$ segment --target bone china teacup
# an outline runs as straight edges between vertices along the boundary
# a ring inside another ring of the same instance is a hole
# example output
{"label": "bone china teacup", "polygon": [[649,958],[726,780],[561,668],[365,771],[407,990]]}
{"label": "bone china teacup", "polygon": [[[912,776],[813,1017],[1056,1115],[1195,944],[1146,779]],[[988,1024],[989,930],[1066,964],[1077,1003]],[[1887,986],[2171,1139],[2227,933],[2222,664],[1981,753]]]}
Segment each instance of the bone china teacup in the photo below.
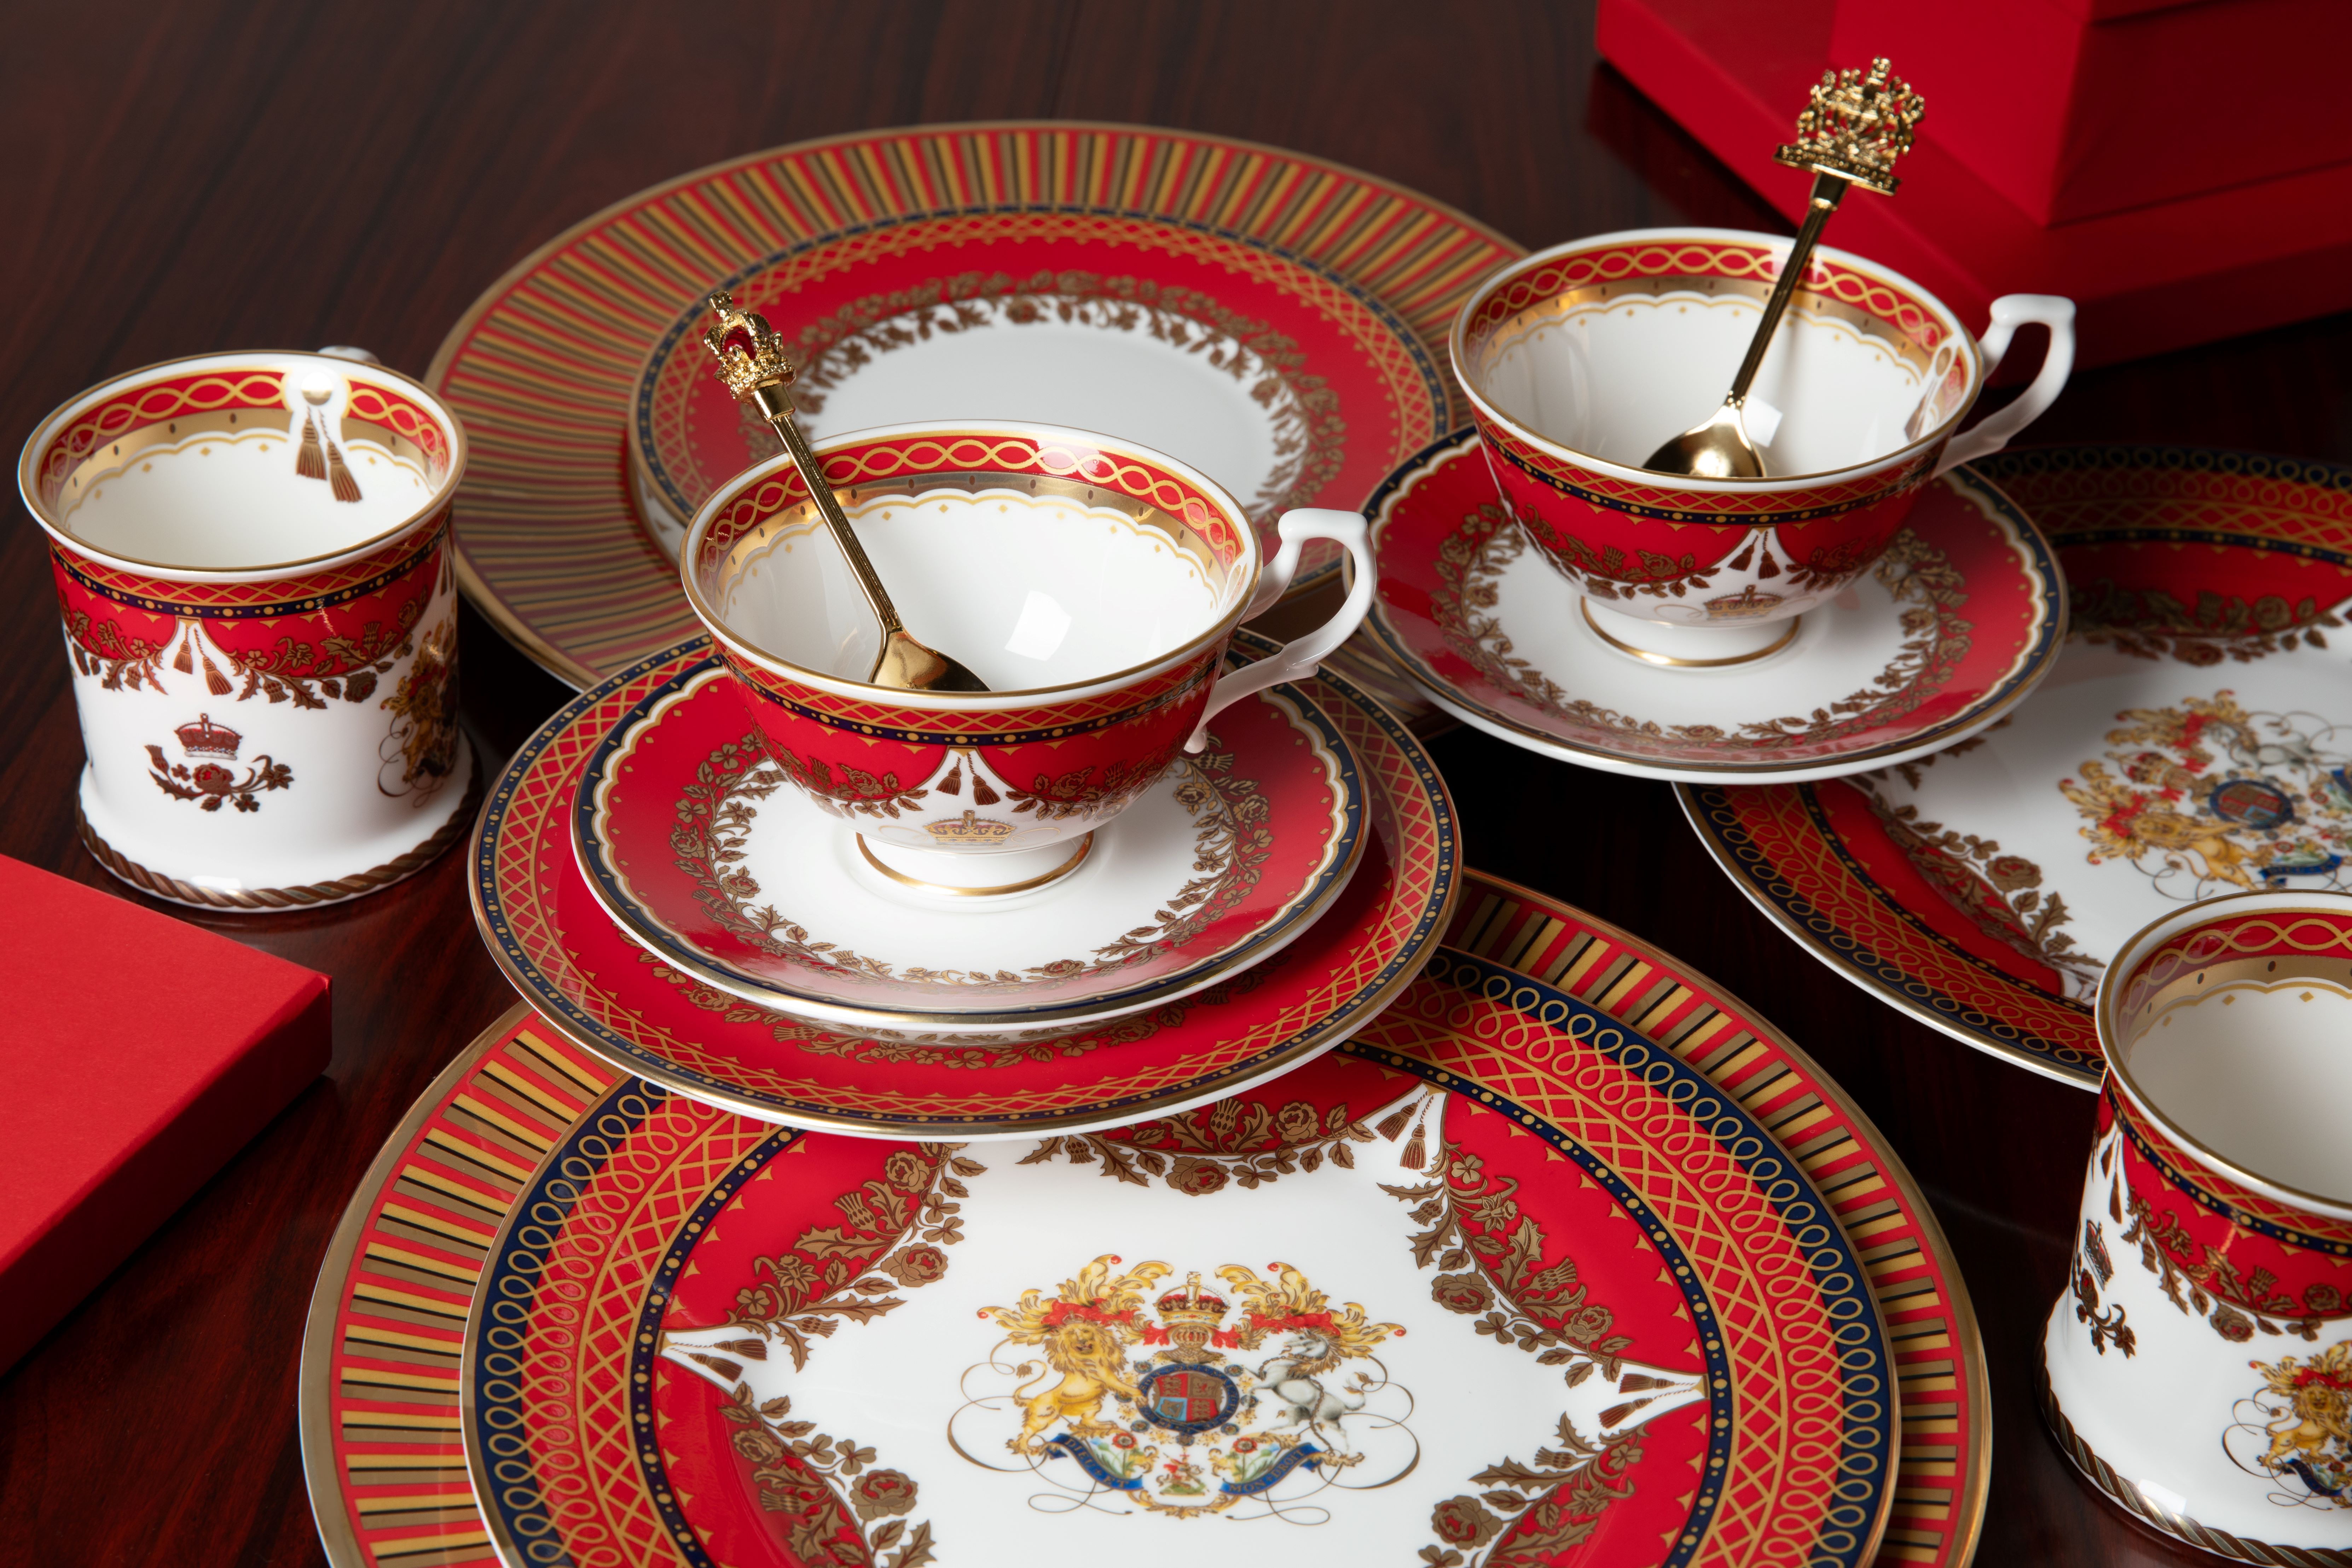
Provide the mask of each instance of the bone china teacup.
{"label": "bone china teacup", "polygon": [[2348,1561],[2352,1549],[2352,1145],[2342,1108],[2352,1100],[2352,894],[2284,891],[2237,895],[2184,907],[2137,933],[2105,970],[2095,1002],[2096,1031],[2109,1067],[2063,1294],[2044,1328],[2045,1412],[2063,1449],[2095,1485],[2155,1528],[2225,1556],[2270,1563]]}
{"label": "bone china teacup", "polygon": [[456,723],[457,601],[447,509],[465,464],[466,442],[457,417],[426,389],[352,350],[231,352],[171,361],[119,376],[67,402],[36,429],[19,458],[19,493],[47,537],[86,754],[78,802],[84,843],[110,872],[157,896],[210,908],[253,913],[335,902],[376,890],[419,869],[462,831],[476,765]]}
{"label": "bone china teacup", "polygon": [[[729,666],[766,751],[809,798],[860,836],[866,853],[905,880],[965,893],[1020,886],[1075,863],[1088,837],[1157,780],[1229,702],[1281,681],[1304,677],[1363,620],[1374,580],[1362,517],[1353,513],[1297,509],[1279,519],[1282,549],[1266,563],[1241,504],[1194,469],[1136,444],[1055,426],[961,422],[874,428],[820,442],[814,451],[911,632],[969,665],[991,688],[983,694],[890,690],[866,684],[878,632],[789,458],[770,459],[725,484],[698,511],[679,557],[688,598]],[[1307,538],[1333,538],[1354,554],[1354,589],[1334,619],[1260,664],[1218,676],[1234,627],[1280,598]]]}
{"label": "bone china teacup", "polygon": [[[1609,636],[1669,662],[1720,662],[1779,646],[1791,618],[1832,598],[1884,553],[1925,482],[1953,465],[1996,451],[2058,396],[2072,365],[2074,307],[2057,297],[2012,295],[1993,302],[1991,328],[1979,344],[1948,307],[1907,278],[1844,251],[1818,248],[1764,361],[1750,398],[1750,423],[1773,478],[1737,480],[1662,475],[1639,466],[1659,444],[1719,407],[1790,242],[1759,233],[1694,228],[1626,231],[1574,241],[1516,261],[1481,283],[1456,317],[1450,349],[1503,499],[1533,541],[1602,616]],[[2021,397],[1964,434],[1954,434],[2021,324],[2048,326],[2051,344],[2036,379]],[[1768,441],[1759,398],[1781,413]]]}

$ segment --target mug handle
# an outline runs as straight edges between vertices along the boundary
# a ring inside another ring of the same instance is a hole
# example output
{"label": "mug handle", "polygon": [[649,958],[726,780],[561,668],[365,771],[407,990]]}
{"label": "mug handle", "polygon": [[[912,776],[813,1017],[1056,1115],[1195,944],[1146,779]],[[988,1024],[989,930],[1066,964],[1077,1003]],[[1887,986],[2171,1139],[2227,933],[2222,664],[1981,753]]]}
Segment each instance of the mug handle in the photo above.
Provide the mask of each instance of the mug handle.
{"label": "mug handle", "polygon": [[1990,306],[1990,323],[1980,342],[1988,379],[2000,362],[2019,326],[2038,323],[2047,326],[2051,334],[2043,365],[2021,396],[1949,442],[1935,472],[1939,475],[1958,464],[1996,453],[2048,408],[2066,384],[2074,357],[2074,302],[2060,296],[2020,294],[2000,297]]}
{"label": "mug handle", "polygon": [[1282,548],[1265,570],[1243,619],[1247,620],[1272,607],[1291,586],[1307,539],[1325,538],[1342,544],[1353,557],[1353,583],[1346,601],[1326,624],[1297,638],[1274,654],[1221,677],[1183,750],[1195,755],[1205,747],[1209,719],[1239,699],[1282,682],[1307,678],[1316,673],[1321,662],[1360,627],[1368,614],[1376,580],[1365,517],[1357,513],[1318,508],[1298,508],[1284,513],[1276,526]]}

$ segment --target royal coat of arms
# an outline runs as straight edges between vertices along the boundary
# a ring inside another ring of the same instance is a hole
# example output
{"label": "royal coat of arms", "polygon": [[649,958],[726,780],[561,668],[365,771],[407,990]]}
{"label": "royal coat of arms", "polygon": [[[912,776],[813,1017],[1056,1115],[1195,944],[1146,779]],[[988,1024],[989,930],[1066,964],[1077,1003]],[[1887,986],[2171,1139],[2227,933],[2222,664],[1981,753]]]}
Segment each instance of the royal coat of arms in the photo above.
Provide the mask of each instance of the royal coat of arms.
{"label": "royal coat of arms", "polygon": [[2352,840],[2352,752],[2344,751],[2337,727],[2314,714],[2245,712],[2229,689],[2206,699],[2189,697],[2175,707],[2126,710],[2117,716],[2123,726],[2107,732],[2105,759],[2086,761],[2058,787],[2086,821],[2080,832],[2092,844],[2091,864],[2115,860],[2133,864],[2167,896],[2185,901],[2266,887],[2346,888],[2345,860]]}
{"label": "royal coat of arms", "polygon": [[2249,1363],[2263,1380],[2264,1389],[2237,1406],[2238,1421],[2225,1436],[2224,1447],[2241,1468],[2277,1481],[2282,1490],[2273,1500],[2284,1504],[2352,1509],[2352,1341],[2326,1346],[2306,1359],[2289,1354],[2273,1363]]}
{"label": "royal coat of arms", "polygon": [[1412,1398],[1391,1381],[1374,1349],[1405,1332],[1398,1323],[1370,1322],[1359,1303],[1335,1305],[1297,1270],[1277,1260],[1262,1272],[1236,1263],[1215,1269],[1223,1294],[1190,1271],[1182,1285],[1152,1294],[1172,1268],[1156,1260],[1129,1267],[1108,1254],[1086,1265],[1051,1294],[1031,1289],[1014,1305],[982,1309],[1005,1333],[997,1351],[965,1375],[967,1400],[950,1425],[959,1452],[985,1469],[1026,1470],[1051,1486],[1057,1505],[1198,1517],[1244,1508],[1243,1518],[1286,1513],[1349,1471],[1369,1467],[1382,1473],[1349,1479],[1351,1489],[1381,1485],[1410,1469],[1419,1451],[1404,1422]]}

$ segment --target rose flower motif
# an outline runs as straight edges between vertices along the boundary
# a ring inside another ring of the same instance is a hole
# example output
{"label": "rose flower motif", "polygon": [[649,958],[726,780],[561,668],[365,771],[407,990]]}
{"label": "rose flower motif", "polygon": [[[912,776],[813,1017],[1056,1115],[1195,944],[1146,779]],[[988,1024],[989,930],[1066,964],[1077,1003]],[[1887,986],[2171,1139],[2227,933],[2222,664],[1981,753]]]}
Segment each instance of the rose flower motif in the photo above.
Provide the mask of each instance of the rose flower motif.
{"label": "rose flower motif", "polygon": [[1483,1280],[1475,1273],[1439,1275],[1432,1283],[1432,1297],[1437,1303],[1459,1313],[1474,1315],[1485,1311],[1492,1302],[1492,1291]]}
{"label": "rose flower motif", "polygon": [[939,1247],[919,1243],[903,1248],[877,1265],[879,1270],[904,1286],[914,1287],[930,1283],[942,1277],[947,1268],[947,1257]]}
{"label": "rose flower motif", "polygon": [[1192,1156],[1179,1156],[1165,1178],[1167,1185],[1178,1191],[1194,1196],[1203,1196],[1216,1192],[1227,1186],[1231,1178],[1224,1167],[1216,1162]]}
{"label": "rose flower motif", "polygon": [[1311,1140],[1320,1128],[1314,1107],[1303,1102],[1294,1101],[1284,1105],[1275,1115],[1275,1128],[1285,1143],[1298,1143]]}
{"label": "rose flower motif", "polygon": [[885,1161],[884,1176],[892,1186],[904,1189],[916,1189],[928,1186],[931,1167],[916,1155],[901,1150],[891,1154]]}
{"label": "rose flower motif", "polygon": [[1440,1540],[1455,1548],[1475,1548],[1484,1544],[1504,1528],[1504,1521],[1487,1511],[1476,1499],[1466,1495],[1458,1495],[1436,1504],[1432,1516],[1432,1528]]}
{"label": "rose flower motif", "polygon": [[853,1505],[861,1521],[904,1515],[913,1508],[918,1490],[917,1482],[896,1469],[873,1469],[850,1483],[849,1490]]}

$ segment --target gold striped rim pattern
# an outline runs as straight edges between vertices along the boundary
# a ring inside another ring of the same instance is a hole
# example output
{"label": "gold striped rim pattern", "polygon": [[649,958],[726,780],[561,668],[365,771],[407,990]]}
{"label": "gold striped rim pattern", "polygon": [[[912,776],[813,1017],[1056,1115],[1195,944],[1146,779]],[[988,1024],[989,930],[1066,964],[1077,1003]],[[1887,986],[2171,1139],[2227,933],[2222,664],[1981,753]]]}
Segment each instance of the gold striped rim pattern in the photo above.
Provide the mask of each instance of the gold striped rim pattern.
{"label": "gold striped rim pattern", "polygon": [[1111,213],[1278,250],[1401,316],[1442,367],[1450,318],[1478,278],[1520,248],[1465,215],[1364,174],[1254,144],[1162,131],[1070,121],[943,126],[862,133],[774,149],[699,171],[608,208],[541,247],[486,292],[446,336],[425,378],[465,419],[472,454],[456,507],[465,592],[502,632],[553,673],[581,687],[692,632],[675,569],[636,522],[624,470],[628,402],[643,358],[688,304],[761,258],[831,244],[873,226],[931,215],[1007,210]]}
{"label": "gold striped rim pattern", "polygon": [[565,1043],[520,1002],[469,1045],[417,1101],[362,1179],[331,1243],[312,1299],[301,1359],[299,1403],[304,1467],[321,1541],[333,1568],[436,1568],[497,1561],[470,1487],[459,1433],[458,1370],[463,1327],[483,1261],[499,1223],[547,1150],[623,1076]]}
{"label": "gold striped rim pattern", "polygon": [[1756,1116],[1821,1191],[1868,1272],[1888,1333],[1900,1394],[1901,1448],[1895,1500],[1876,1561],[1963,1568],[1972,1557],[1988,1498],[1991,1431],[1984,1350],[1959,1269],[1923,1195],[1878,1132],[1826,1074],[1780,1032],[1704,977],[1622,931],[1530,890],[1473,871],[1446,944],[1528,976],[1612,1015],[1690,1063]]}

